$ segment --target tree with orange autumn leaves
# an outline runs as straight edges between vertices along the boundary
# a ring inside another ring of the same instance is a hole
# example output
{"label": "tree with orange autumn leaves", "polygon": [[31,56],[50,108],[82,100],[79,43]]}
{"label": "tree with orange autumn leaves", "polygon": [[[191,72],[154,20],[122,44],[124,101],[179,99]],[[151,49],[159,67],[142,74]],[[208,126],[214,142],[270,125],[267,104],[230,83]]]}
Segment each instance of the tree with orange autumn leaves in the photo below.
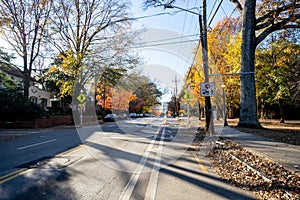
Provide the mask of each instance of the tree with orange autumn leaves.
{"label": "tree with orange autumn leaves", "polygon": [[[133,112],[138,113],[151,113],[153,108],[154,107],[159,104],[159,100],[162,94],[157,87],[155,83],[151,82],[148,78],[136,73],[121,74],[113,79],[111,79],[112,74],[108,76],[107,75],[111,73],[103,73],[101,77],[98,82],[95,96],[97,105],[101,106],[101,109],[104,110],[115,113]],[[114,71],[114,75],[116,76],[116,71]]]}
{"label": "tree with orange autumn leaves", "polygon": [[[211,77],[210,79],[215,81],[216,85],[216,90],[221,91],[221,85],[225,84],[225,89],[227,97],[228,108],[228,112],[229,116],[233,116],[234,112],[239,106],[239,78],[238,74],[240,70],[239,65],[240,54],[241,36],[240,32],[242,27],[240,18],[226,18],[223,20],[218,22],[214,28],[208,33],[208,50],[209,58],[210,74],[216,74],[221,76],[215,77]],[[192,105],[195,105],[196,103],[200,103],[200,105],[204,105],[204,97],[200,97],[200,83],[204,82],[204,78],[202,64],[201,49],[200,47],[196,53],[195,63],[190,69],[186,76],[186,88],[192,88],[191,91],[194,97],[191,101]],[[212,100],[217,107],[221,107],[222,98],[212,98]],[[196,102],[198,98],[199,102]]]}
{"label": "tree with orange autumn leaves", "polygon": [[[276,42],[268,43],[268,40],[265,41],[264,48],[259,47],[256,53],[256,87],[257,93],[256,98],[260,101],[256,102],[261,112],[259,117],[265,117],[267,111],[265,108],[271,104],[278,104],[280,112],[281,121],[284,122],[283,104],[293,106],[293,102],[297,102],[297,96],[292,94],[298,94],[297,86],[297,73],[294,72],[292,76],[288,77],[291,71],[296,71],[298,65],[294,64],[298,62],[296,57],[299,46],[295,40],[288,35],[296,35],[296,31],[286,30],[272,35],[271,38],[277,37]],[[208,33],[209,58],[210,74],[219,74],[222,79],[222,83],[216,84],[218,90],[221,84],[225,85],[227,105],[226,104],[228,118],[239,117],[240,101],[240,77],[241,67],[240,63],[241,57],[241,47],[242,40],[241,29],[242,25],[240,19],[226,19],[222,21],[218,22],[216,26]],[[201,66],[201,50],[198,51],[195,64],[190,70],[187,77],[187,82],[190,86],[192,80],[196,86],[193,90],[194,94],[202,101],[205,100],[199,94],[199,83],[204,81]],[[212,98],[214,104],[218,105],[217,98]],[[275,63],[275,60],[283,60],[285,62]],[[275,46],[279,50],[275,55]],[[285,73],[277,73],[282,70]]]}
{"label": "tree with orange autumn leaves", "polygon": [[[258,120],[257,109],[255,78],[255,53],[257,46],[271,34],[280,30],[293,29],[300,28],[300,4],[299,0],[263,0],[259,1],[253,0],[230,0],[243,15],[243,25],[241,37],[242,42],[240,46],[241,47],[240,60],[240,110],[238,126],[247,127],[262,128]],[[153,6],[165,6],[166,4],[172,6],[178,1],[174,0],[170,1],[164,0],[144,0],[145,8]]]}

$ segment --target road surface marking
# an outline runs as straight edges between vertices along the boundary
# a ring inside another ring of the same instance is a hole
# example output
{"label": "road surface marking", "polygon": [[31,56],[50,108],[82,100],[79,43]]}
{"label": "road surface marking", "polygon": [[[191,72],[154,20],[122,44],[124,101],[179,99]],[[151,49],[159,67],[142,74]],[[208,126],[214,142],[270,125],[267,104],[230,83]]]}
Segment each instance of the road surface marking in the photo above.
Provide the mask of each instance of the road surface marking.
{"label": "road surface marking", "polygon": [[30,172],[28,171],[32,171],[32,169],[23,168],[18,170],[17,170],[5,175],[1,177],[0,178],[0,185],[6,182],[19,176],[24,175],[24,174]]}
{"label": "road surface marking", "polygon": [[144,140],[148,138],[146,137],[127,137],[113,136],[114,137],[109,137],[109,139],[122,140]]}
{"label": "road surface marking", "polygon": [[78,146],[65,151],[57,155],[60,156],[67,155],[75,152],[80,150],[86,146],[83,144],[82,144]]}
{"label": "road surface marking", "polygon": [[153,170],[151,173],[151,174],[148,185],[146,193],[145,200],[154,200],[156,196],[157,186],[158,182],[159,172],[161,164],[161,156],[164,142],[165,128],[164,126],[162,133],[162,134],[157,151],[154,165],[153,166]]}
{"label": "road surface marking", "polygon": [[150,154],[152,148],[155,142],[159,132],[160,132],[161,128],[159,127],[158,131],[157,131],[155,136],[148,146],[145,152],[136,169],[126,186],[122,192],[120,197],[119,200],[129,200],[132,194],[136,184],[143,169]]}
{"label": "road surface marking", "polygon": [[[28,172],[33,170],[35,169],[22,168],[21,169],[14,171],[10,173],[4,175],[0,177],[0,185],[19,176],[23,175]],[[68,150],[57,155],[59,156],[66,155],[72,153],[81,149],[85,147],[85,143],[74,148]],[[54,141],[57,139],[53,139],[55,140],[51,140],[40,143],[18,148],[19,150],[22,149],[29,148],[29,147]]]}
{"label": "road surface marking", "polygon": [[51,140],[46,141],[38,143],[37,143],[22,147],[17,148],[17,150],[20,150],[28,148],[35,146],[37,146],[43,144],[49,143],[57,140],[58,139],[53,139]]}
{"label": "road surface marking", "polygon": [[193,155],[198,164],[202,171],[203,172],[207,174],[208,172],[206,168],[202,163],[202,162],[196,153],[193,152]]}
{"label": "road surface marking", "polygon": [[18,170],[17,170],[7,174],[0,177],[0,181],[1,180],[5,178],[13,175],[23,171],[27,169],[23,168]]}

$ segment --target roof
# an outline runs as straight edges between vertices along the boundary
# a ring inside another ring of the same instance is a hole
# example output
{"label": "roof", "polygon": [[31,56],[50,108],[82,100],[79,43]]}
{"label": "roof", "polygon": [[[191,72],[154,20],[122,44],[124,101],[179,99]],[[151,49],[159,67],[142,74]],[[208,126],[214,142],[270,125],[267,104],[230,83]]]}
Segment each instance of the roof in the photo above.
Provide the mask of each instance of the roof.
{"label": "roof", "polygon": [[24,76],[21,70],[15,67],[8,67],[0,66],[0,70],[4,71],[5,72],[10,75],[18,77],[23,78]]}
{"label": "roof", "polygon": [[[22,78],[24,77],[23,73],[19,68],[12,66],[13,67],[8,67],[0,66],[0,70],[1,70],[5,72],[9,75],[17,77]],[[33,78],[31,78],[31,81],[35,81],[35,79]]]}

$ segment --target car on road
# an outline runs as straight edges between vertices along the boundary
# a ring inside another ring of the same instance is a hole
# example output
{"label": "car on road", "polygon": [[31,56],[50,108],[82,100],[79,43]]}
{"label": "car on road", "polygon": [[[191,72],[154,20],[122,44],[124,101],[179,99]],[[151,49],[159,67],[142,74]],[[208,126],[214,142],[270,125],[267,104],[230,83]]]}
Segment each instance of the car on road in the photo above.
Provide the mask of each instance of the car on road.
{"label": "car on road", "polygon": [[137,118],[138,117],[136,113],[131,113],[128,115],[132,118]]}
{"label": "car on road", "polygon": [[115,114],[108,114],[104,117],[103,121],[106,122],[113,122],[117,120],[118,116]]}

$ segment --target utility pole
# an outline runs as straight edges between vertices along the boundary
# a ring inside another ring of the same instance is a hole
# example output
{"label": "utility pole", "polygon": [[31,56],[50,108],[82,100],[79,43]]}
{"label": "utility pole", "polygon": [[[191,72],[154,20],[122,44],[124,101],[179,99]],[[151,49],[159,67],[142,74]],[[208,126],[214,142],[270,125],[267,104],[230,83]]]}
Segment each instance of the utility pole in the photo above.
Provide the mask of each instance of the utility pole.
{"label": "utility pole", "polygon": [[174,116],[177,116],[178,112],[177,107],[177,82],[178,84],[177,76],[175,76],[175,80],[171,82],[174,82],[175,83],[174,94],[174,101],[175,99],[174,107],[175,111]]}
{"label": "utility pole", "polygon": [[[209,79],[208,68],[209,70],[208,61],[208,57],[207,36],[207,23],[206,4],[206,0],[202,0],[203,3],[202,8],[202,16],[198,13],[192,11],[168,4],[164,4],[164,8],[173,8],[185,11],[193,14],[198,15],[199,19],[200,34],[200,38],[202,49],[202,56],[204,73],[205,79],[205,83],[209,83]],[[205,132],[211,135],[212,134],[214,133],[214,127],[213,123],[212,112],[211,101],[210,96],[206,97],[205,98],[205,116],[206,120],[205,127]]]}
{"label": "utility pole", "polygon": [[[205,78],[204,82],[207,83],[209,82],[209,75],[208,71],[209,67],[208,62],[208,56],[207,37],[207,23],[206,4],[206,0],[202,0],[203,3],[202,8],[202,15],[203,16],[199,15],[199,22],[200,32],[202,51],[202,55],[204,74],[204,78]],[[214,131],[212,115],[211,101],[210,96],[206,97],[205,98],[205,119],[206,117],[205,129],[206,133],[212,134]]]}

